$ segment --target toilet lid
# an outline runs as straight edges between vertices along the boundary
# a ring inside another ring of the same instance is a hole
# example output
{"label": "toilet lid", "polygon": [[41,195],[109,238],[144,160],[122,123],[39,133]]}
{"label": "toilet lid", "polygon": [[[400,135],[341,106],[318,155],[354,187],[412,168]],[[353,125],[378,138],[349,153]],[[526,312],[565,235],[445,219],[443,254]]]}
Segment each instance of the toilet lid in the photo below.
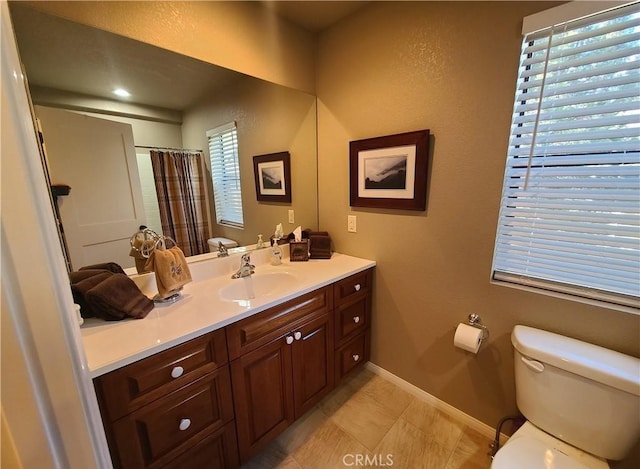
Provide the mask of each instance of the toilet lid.
{"label": "toilet lid", "polygon": [[491,469],[512,469],[517,467],[519,469],[589,469],[584,464],[570,457],[542,441],[534,438],[524,436],[515,439],[509,442],[497,452],[492,462]]}

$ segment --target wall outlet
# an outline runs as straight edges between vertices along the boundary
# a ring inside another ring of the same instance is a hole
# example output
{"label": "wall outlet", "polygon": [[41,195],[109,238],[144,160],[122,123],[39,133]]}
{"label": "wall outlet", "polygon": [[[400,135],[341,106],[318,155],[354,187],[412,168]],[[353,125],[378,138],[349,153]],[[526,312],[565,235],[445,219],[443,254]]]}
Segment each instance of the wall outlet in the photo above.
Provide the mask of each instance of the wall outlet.
{"label": "wall outlet", "polygon": [[348,215],[347,220],[347,228],[348,232],[354,232],[354,234],[357,230],[356,223],[356,216],[354,215]]}
{"label": "wall outlet", "polygon": [[294,214],[294,210],[288,210],[288,221],[290,224],[294,224],[295,222]]}

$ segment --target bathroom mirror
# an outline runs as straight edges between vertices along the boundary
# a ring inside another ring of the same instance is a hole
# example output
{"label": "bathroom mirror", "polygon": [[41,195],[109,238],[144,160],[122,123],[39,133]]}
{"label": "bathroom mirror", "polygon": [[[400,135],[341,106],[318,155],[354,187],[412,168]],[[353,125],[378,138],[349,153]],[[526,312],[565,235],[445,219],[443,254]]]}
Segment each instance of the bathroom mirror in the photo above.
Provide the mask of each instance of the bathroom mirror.
{"label": "bathroom mirror", "polygon": [[[46,146],[56,138],[43,118],[50,112],[82,113],[95,118],[131,124],[139,172],[149,171],[142,162],[150,147],[196,149],[203,150],[204,160],[208,160],[207,130],[232,121],[237,124],[244,220],[243,230],[216,224],[209,172],[206,173],[211,237],[222,237],[236,240],[240,246],[253,245],[261,233],[267,241],[277,223],[282,223],[287,234],[297,226],[318,229],[316,131],[316,101],[315,96],[180,55],[163,49],[47,14],[16,2],[10,2],[10,9],[19,50],[31,91],[36,117],[40,118]],[[291,153],[292,203],[259,202],[256,197],[253,170],[253,156],[285,151]],[[129,255],[129,235],[119,240],[117,251],[92,252],[82,264],[115,261],[132,268],[134,261]],[[124,190],[120,186],[92,195],[96,200],[108,201]],[[129,101],[119,101],[111,94],[116,83],[130,91]],[[65,183],[64,176],[56,173],[55,163],[48,158],[52,183]],[[69,205],[80,189],[71,184],[70,195],[58,197],[59,203]],[[72,146],[74,138],[65,137],[65,142]],[[290,223],[291,210],[295,221]]]}

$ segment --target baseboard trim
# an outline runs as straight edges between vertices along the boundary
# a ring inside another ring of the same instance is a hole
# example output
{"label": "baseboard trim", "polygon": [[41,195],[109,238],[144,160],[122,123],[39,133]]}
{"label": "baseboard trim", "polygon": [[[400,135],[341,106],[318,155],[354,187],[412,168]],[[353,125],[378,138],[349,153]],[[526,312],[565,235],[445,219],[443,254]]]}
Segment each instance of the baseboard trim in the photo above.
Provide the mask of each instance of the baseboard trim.
{"label": "baseboard trim", "polygon": [[[379,366],[369,361],[364,366],[374,373],[391,382],[415,397],[433,406],[444,413],[458,420],[479,433],[493,441],[495,437],[495,429],[481,421],[465,413],[451,405],[441,400]],[[501,446],[507,441],[508,436],[502,433],[500,436]]]}

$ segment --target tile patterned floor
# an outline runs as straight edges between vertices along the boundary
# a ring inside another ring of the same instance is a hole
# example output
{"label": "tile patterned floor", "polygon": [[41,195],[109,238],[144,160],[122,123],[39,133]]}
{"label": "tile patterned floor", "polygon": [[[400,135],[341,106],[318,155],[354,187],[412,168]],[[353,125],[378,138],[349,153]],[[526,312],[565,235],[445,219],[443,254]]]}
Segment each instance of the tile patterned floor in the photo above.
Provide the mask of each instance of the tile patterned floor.
{"label": "tile patterned floor", "polygon": [[319,404],[278,437],[272,444],[244,465],[243,469],[327,469],[336,468],[383,467],[399,469],[489,469],[491,464],[487,455],[489,439],[410,394],[383,378],[366,369],[361,369],[343,382]]}

